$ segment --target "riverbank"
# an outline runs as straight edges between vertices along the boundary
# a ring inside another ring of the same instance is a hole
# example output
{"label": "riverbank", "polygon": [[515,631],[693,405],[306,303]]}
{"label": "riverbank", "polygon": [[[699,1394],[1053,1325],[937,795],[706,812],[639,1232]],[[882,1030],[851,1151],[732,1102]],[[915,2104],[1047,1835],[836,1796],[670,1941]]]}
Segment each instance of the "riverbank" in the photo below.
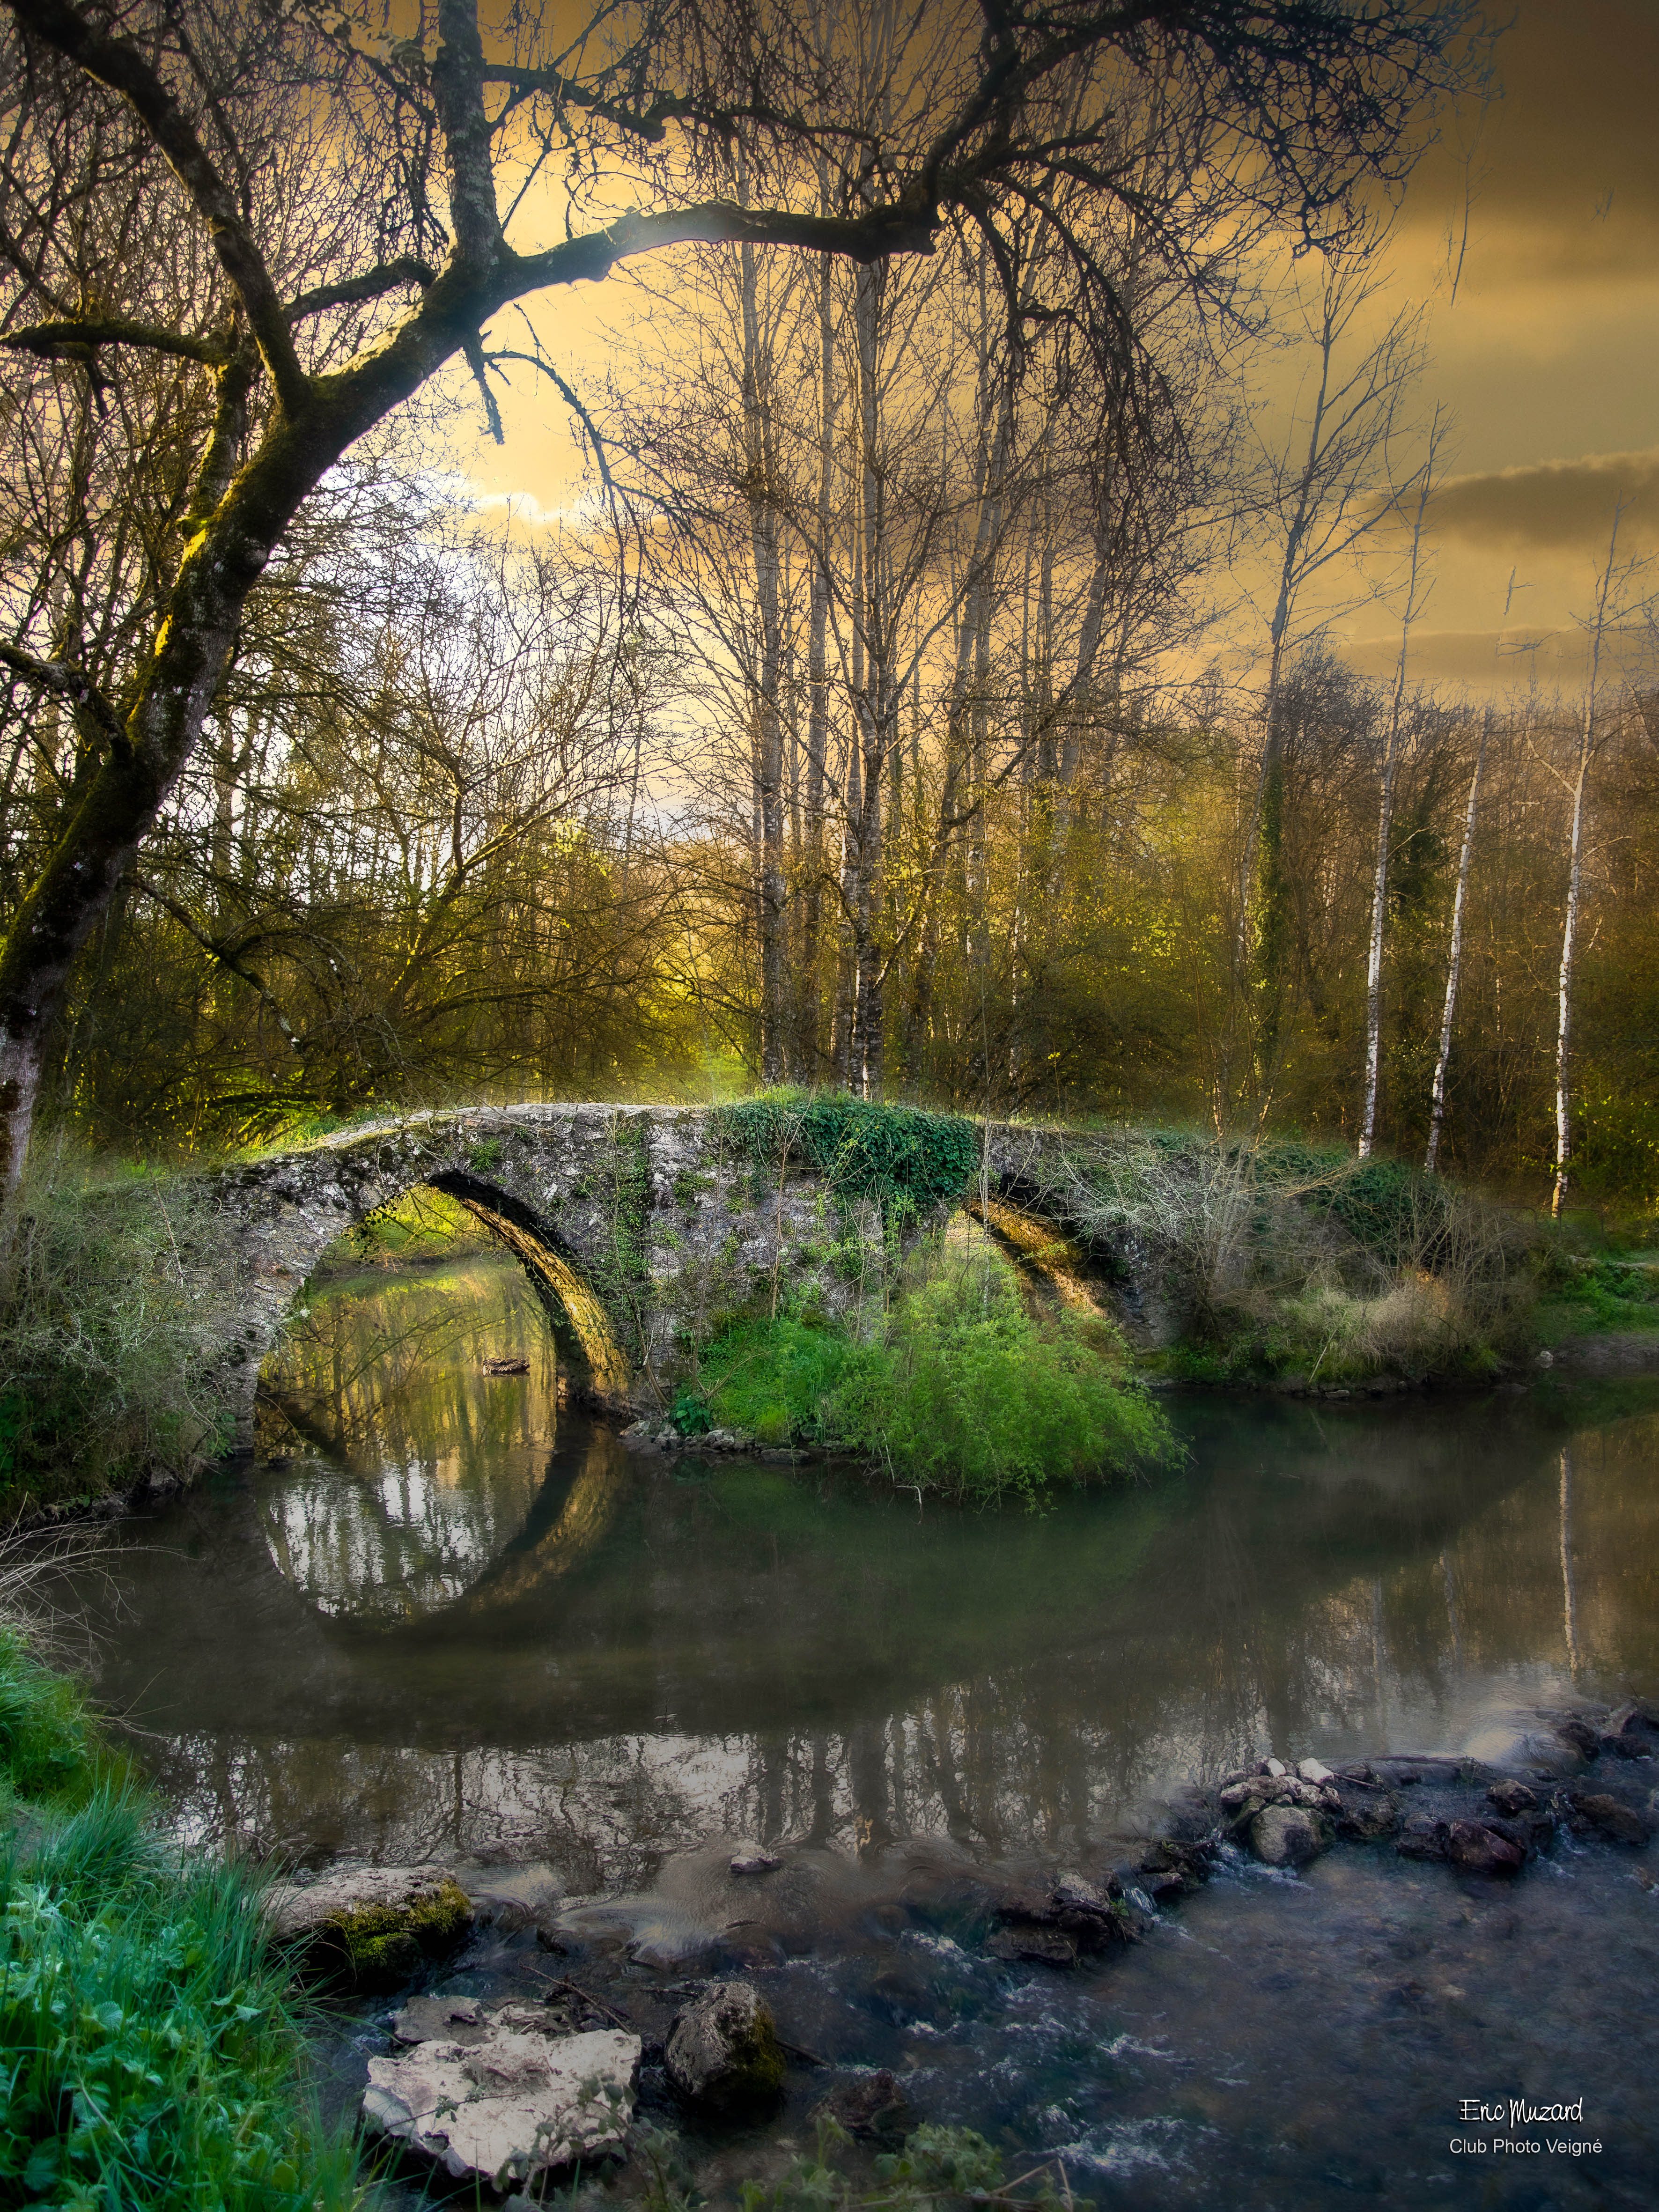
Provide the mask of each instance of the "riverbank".
{"label": "riverbank", "polygon": [[229,1863],[182,1858],[156,1827],[154,1806],[99,1729],[74,1685],[40,1662],[15,1628],[0,1626],[0,2057],[9,2084],[0,2118],[0,2192],[8,2203],[280,2212],[345,2212],[365,2203],[350,2132],[324,2129],[306,2101],[305,2033],[283,1968],[262,1944],[258,1880]]}

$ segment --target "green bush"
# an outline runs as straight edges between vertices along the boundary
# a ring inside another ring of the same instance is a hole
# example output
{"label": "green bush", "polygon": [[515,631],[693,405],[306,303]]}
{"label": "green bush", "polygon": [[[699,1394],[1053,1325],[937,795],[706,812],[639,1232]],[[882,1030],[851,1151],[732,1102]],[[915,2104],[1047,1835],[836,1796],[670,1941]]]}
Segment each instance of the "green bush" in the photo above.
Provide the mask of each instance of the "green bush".
{"label": "green bush", "polygon": [[1099,1333],[1060,1315],[1033,1318],[1009,1267],[988,1251],[971,1259],[930,1246],[911,1268],[912,1282],[868,1336],[795,1316],[738,1323],[714,1342],[703,1358],[703,1389],[714,1419],[775,1444],[793,1438],[875,1459],[898,1481],[964,1502],[987,1505],[1012,1496],[1033,1503],[1051,1482],[1073,1482],[1168,1455],[1170,1435],[1158,1409],[1115,1368]]}
{"label": "green bush", "polygon": [[243,1299],[240,1267],[227,1221],[185,1178],[134,1173],[96,1176],[58,1162],[27,1176],[0,1249],[0,1515],[36,1503],[99,1493],[161,1465],[184,1469],[228,1442],[233,1379],[224,1362]]}
{"label": "green bush", "polygon": [[1170,1434],[1158,1407],[1114,1370],[1090,1329],[1061,1314],[1035,1319],[1007,1269],[966,1261],[942,1269],[897,1302],[883,1339],[848,1364],[831,1400],[832,1419],[845,1437],[882,1459],[897,1480],[966,1502],[988,1505],[1011,1495],[1032,1504],[1052,1482],[1074,1482],[1168,1455]]}
{"label": "green bush", "polygon": [[0,2105],[0,2203],[83,2212],[200,2207],[203,2212],[310,2212],[361,2203],[352,2141],[319,2130],[298,2087],[301,2039],[286,2005],[284,1969],[264,1950],[257,1887],[225,1864],[181,1864],[153,1832],[143,1798],[103,1775],[78,1692],[37,1662],[15,1630],[0,1630],[0,1765],[10,1799],[0,1850],[0,2061],[7,2091]]}

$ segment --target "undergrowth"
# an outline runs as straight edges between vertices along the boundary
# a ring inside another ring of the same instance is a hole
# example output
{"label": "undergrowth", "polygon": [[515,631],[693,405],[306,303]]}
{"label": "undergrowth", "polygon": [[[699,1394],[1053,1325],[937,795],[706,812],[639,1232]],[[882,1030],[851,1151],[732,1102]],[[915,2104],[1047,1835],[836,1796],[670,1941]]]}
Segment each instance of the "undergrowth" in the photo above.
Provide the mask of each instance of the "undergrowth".
{"label": "undergrowth", "polygon": [[264,1950],[256,1885],[234,1866],[181,1861],[155,1835],[147,1803],[104,1752],[76,1687],[39,1662],[17,1630],[0,1626],[0,2204],[98,2212],[194,2208],[210,2212],[327,2212],[362,2203],[351,2139],[320,2129],[299,2088],[301,2037],[287,2003],[284,1970]]}
{"label": "undergrowth", "polygon": [[987,1245],[966,1253],[943,1239],[927,1239],[908,1261],[896,1295],[884,1311],[836,1321],[807,1310],[735,1322],[702,1352],[701,1387],[676,1413],[688,1434],[711,1419],[775,1444],[793,1441],[859,1455],[884,1468],[895,1481],[972,1504],[1038,1500],[1046,1487],[1162,1459],[1171,1445],[1161,1412],[1125,1375],[1119,1347],[1103,1328],[1061,1312],[1037,1315],[1028,1310],[1011,1267]]}
{"label": "undergrowth", "polygon": [[1547,1250],[1540,1259],[1538,1275],[1551,1334],[1659,1328],[1659,1264],[1630,1261],[1604,1254],[1584,1255]]}
{"label": "undergrowth", "polygon": [[200,1191],[176,1175],[94,1169],[59,1154],[32,1161],[0,1241],[0,1517],[40,1504],[93,1498],[161,1466],[183,1470],[222,1449],[232,1432],[231,1377],[222,1358],[242,1305],[241,1266],[223,1216]]}
{"label": "undergrowth", "polygon": [[1491,1372],[1526,1339],[1535,1298],[1535,1231],[1519,1217],[1404,1163],[1280,1139],[1253,1144],[1163,1133],[1154,1138],[1109,1135],[1080,1145],[1068,1161],[1057,1194],[1072,1222],[1100,1243],[1137,1245],[1136,1272],[1158,1285],[1169,1303],[1178,1340],[1163,1364],[1194,1380],[1243,1382],[1295,1375],[1327,1384],[1376,1376]]}

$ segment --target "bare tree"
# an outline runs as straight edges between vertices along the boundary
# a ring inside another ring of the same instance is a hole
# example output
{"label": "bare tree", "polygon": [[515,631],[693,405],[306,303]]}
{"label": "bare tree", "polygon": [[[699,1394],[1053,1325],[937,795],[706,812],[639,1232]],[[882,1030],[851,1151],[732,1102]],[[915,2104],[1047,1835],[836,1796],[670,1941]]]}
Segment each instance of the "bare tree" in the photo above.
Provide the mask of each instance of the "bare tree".
{"label": "bare tree", "polygon": [[[794,12],[676,0],[636,15],[519,10],[485,34],[473,0],[439,0],[399,39],[346,12],[323,17],[282,0],[205,7],[143,0],[114,27],[66,0],[10,0],[5,78],[22,89],[6,143],[5,214],[25,216],[34,244],[9,259],[3,337],[14,359],[107,384],[158,358],[191,363],[202,427],[188,442],[190,494],[137,640],[108,686],[21,630],[6,665],[83,718],[86,757],[0,951],[0,1182],[18,1174],[39,1085],[44,1040],[77,955],[204,728],[250,597],[305,501],[355,443],[459,359],[489,396],[487,327],[513,303],[685,241],[784,245],[876,265],[891,255],[927,252],[957,218],[984,231],[1019,315],[1072,312],[1109,331],[1115,305],[1079,239],[1065,263],[1067,297],[1021,302],[1007,219],[1079,177],[1108,197],[1123,192],[1109,122],[1124,77],[1185,86],[1212,149],[1232,147],[1232,208],[1241,229],[1292,216],[1312,229],[1341,227],[1360,179],[1400,173],[1420,103],[1458,78],[1468,12],[1462,0],[1371,0],[1364,5],[1231,0],[1036,0],[1016,9],[945,7],[917,25],[929,52],[928,100],[897,98],[875,132],[842,100],[848,27],[821,41]],[[211,250],[186,313],[160,323],[108,315],[88,289],[55,283],[38,178],[49,174],[59,208],[111,209],[108,180],[60,160],[68,117],[121,122],[134,149],[122,204],[143,213],[133,239],[177,214]],[[701,184],[742,123],[794,163],[784,192],[749,208]],[[821,211],[813,154],[864,134],[862,204],[843,214]],[[563,161],[568,233],[553,243],[515,244],[538,204],[529,185]],[[319,204],[366,218],[315,222]]]}
{"label": "bare tree", "polygon": [[[1283,830],[1285,736],[1281,714],[1285,668],[1304,592],[1312,581],[1352,556],[1391,508],[1382,497],[1402,410],[1421,363],[1421,309],[1401,307],[1374,338],[1365,326],[1386,280],[1378,262],[1388,237],[1388,225],[1372,223],[1323,257],[1316,293],[1303,307],[1313,358],[1309,386],[1283,445],[1266,453],[1263,510],[1276,560],[1262,713],[1263,736],[1242,858],[1238,896],[1238,969],[1241,984],[1253,974],[1258,1000],[1255,1058],[1259,1109],[1265,1113],[1279,1049],[1286,921],[1280,860]],[[1224,1091],[1231,1085],[1231,1053],[1221,1068]]]}
{"label": "bare tree", "polygon": [[1559,975],[1555,1060],[1555,1164],[1551,1211],[1555,1218],[1562,1215],[1570,1183],[1573,1147],[1572,1034],[1573,1004],[1583,884],[1587,799],[1592,763],[1606,732],[1598,720],[1601,664],[1610,630],[1636,611],[1631,598],[1632,582],[1646,562],[1618,560],[1618,544],[1623,513],[1622,501],[1614,507],[1606,559],[1597,574],[1593,606],[1583,624],[1589,665],[1577,723],[1576,750],[1571,771],[1561,778],[1571,798],[1568,869]]}
{"label": "bare tree", "polygon": [[1491,709],[1483,713],[1464,817],[1448,953],[1447,978],[1437,1053],[1431,1088],[1430,1130],[1425,1164],[1427,1173],[1436,1172],[1445,1112],[1447,1079],[1460,981],[1467,906],[1480,787],[1492,726]]}

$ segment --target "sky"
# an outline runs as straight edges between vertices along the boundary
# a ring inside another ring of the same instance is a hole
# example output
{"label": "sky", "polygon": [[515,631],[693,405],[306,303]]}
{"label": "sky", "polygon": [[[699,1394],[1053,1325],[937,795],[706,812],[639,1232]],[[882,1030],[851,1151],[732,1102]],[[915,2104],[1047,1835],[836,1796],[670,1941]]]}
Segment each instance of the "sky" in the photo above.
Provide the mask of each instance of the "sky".
{"label": "sky", "polygon": [[[1591,605],[1617,503],[1622,553],[1659,551],[1659,0],[1520,0],[1494,51],[1491,94],[1450,113],[1411,179],[1392,242],[1388,307],[1420,301],[1427,310],[1428,357],[1417,402],[1424,417],[1438,404],[1452,418],[1443,489],[1430,509],[1431,599],[1410,640],[1413,680],[1486,691],[1528,682],[1572,686],[1583,660],[1583,617]],[[556,510],[577,495],[581,465],[567,418],[544,388],[508,397],[505,447],[477,441],[457,458],[478,493]],[[602,328],[624,309],[615,285],[580,287],[537,313],[550,347],[586,381],[603,373]],[[1379,675],[1392,670],[1400,646],[1398,619],[1376,598],[1336,616],[1333,639],[1356,665]],[[1255,659],[1254,618],[1241,602],[1219,641],[1240,670]],[[1649,650],[1645,624],[1626,624],[1626,660]],[[1658,574],[1626,586],[1630,605],[1659,585]],[[1261,598],[1261,574],[1239,578]]]}
{"label": "sky", "polygon": [[[1659,0],[1524,0],[1495,52],[1493,98],[1451,117],[1407,189],[1395,256],[1401,295],[1431,301],[1430,350],[1422,396],[1448,405],[1455,422],[1446,490],[1431,509],[1437,554],[1436,592],[1412,642],[1413,666],[1425,678],[1479,683],[1492,661],[1513,570],[1509,644],[1538,636],[1540,678],[1583,654],[1572,617],[1589,610],[1618,501],[1625,500],[1620,547],[1639,556],[1659,544]],[[1372,618],[1351,626],[1352,658],[1373,662],[1398,653],[1398,632]],[[1447,278],[1462,240],[1467,153],[1470,190],[1467,249],[1454,297]],[[1637,578],[1632,596],[1654,586]]]}

